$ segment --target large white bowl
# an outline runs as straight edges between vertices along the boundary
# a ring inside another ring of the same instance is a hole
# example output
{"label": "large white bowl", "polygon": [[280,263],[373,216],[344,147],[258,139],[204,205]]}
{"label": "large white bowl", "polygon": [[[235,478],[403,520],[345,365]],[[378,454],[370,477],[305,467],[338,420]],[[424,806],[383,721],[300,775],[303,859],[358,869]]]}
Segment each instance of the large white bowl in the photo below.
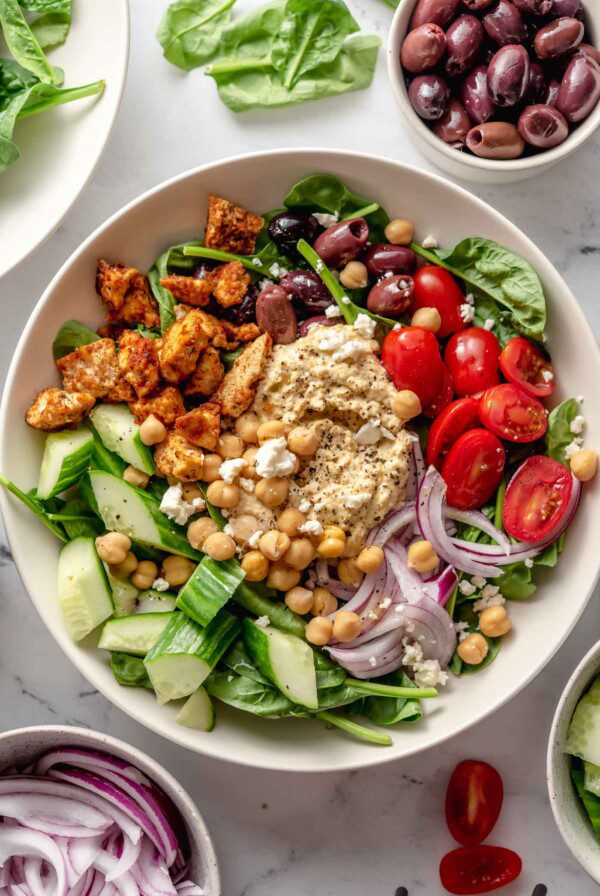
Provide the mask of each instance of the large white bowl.
{"label": "large white bowl", "polygon": [[[27,489],[37,482],[44,436],[26,426],[22,415],[37,390],[57,381],[49,346],[60,323],[73,316],[94,327],[103,317],[93,286],[97,258],[119,259],[146,270],[167,246],[201,234],[209,190],[259,211],[279,207],[290,185],[313,172],[331,172],[343,178],[355,192],[378,201],[393,215],[414,220],[418,237],[434,233],[442,246],[452,246],[464,237],[478,235],[495,239],[527,257],[540,274],[547,294],[550,314],[548,334],[558,373],[557,401],[570,395],[588,394],[587,431],[590,444],[600,444],[600,405],[594,398],[600,376],[600,355],[580,307],[554,267],[514,225],[479,199],[433,175],[389,160],[340,151],[314,150],[282,150],[229,159],[186,172],[136,199],[96,231],[61,269],[40,300],[19,342],[8,376],[0,417],[0,470]],[[409,755],[442,742],[485,717],[517,693],[541,670],[565,639],[587,603],[600,569],[596,524],[600,510],[600,489],[597,483],[586,487],[581,507],[570,530],[564,555],[534,598],[510,609],[516,629],[487,672],[452,682],[436,701],[428,701],[427,716],[420,725],[393,731],[394,745],[388,749],[365,745],[342,734],[325,730],[318,722],[299,720],[265,721],[219,705],[217,729],[208,735],[177,726],[175,707],[158,707],[150,693],[117,686],[104,655],[93,647],[93,638],[78,646],[71,641],[57,606],[55,580],[59,546],[53,536],[10,496],[1,493],[0,501],[14,558],[29,594],[51,634],[88,680],[120,708],[167,738],[197,751],[234,762],[276,769],[316,771],[366,766]]]}

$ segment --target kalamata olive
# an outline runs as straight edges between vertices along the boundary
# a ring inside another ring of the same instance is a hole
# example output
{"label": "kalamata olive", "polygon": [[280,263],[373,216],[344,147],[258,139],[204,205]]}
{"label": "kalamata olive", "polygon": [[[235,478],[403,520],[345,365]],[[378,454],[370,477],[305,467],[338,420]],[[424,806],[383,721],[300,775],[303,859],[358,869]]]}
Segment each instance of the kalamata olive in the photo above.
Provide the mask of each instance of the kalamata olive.
{"label": "kalamata olive", "polygon": [[555,106],[560,88],[560,82],[553,79],[548,82],[544,95],[542,99],[544,104],[552,106]]}
{"label": "kalamata olive", "polygon": [[306,311],[311,314],[322,314],[331,303],[331,295],[318,275],[312,271],[300,269],[288,272],[280,279],[279,284],[293,301],[299,312]]}
{"label": "kalamata olive", "polygon": [[445,113],[432,127],[433,132],[441,139],[453,147],[458,149],[465,145],[466,136],[471,127],[471,121],[463,105],[456,98],[451,98]]}
{"label": "kalamata olive", "polygon": [[492,4],[496,0],[463,0],[464,5],[471,11],[480,11],[486,8]]}
{"label": "kalamata olive", "polygon": [[370,290],[367,300],[367,307],[369,311],[387,317],[395,318],[407,310],[410,305],[414,288],[414,281],[409,275],[397,274],[392,276],[381,278]]}
{"label": "kalamata olive", "polygon": [[450,23],[457,13],[460,5],[460,0],[418,0],[412,15],[409,26],[409,30],[413,30],[421,25],[428,23],[434,23],[444,28]]}
{"label": "kalamata olive", "polygon": [[549,149],[559,145],[569,136],[569,129],[567,121],[559,111],[551,106],[543,104],[537,104],[526,107],[519,117],[518,126],[519,133],[527,143],[538,148]]}
{"label": "kalamata olive", "polygon": [[276,284],[268,284],[260,293],[256,301],[256,321],[259,327],[270,334],[275,344],[290,344],[296,340],[297,320],[295,312],[289,297],[283,288]]}
{"label": "kalamata olive", "polygon": [[314,249],[328,267],[333,268],[339,268],[348,262],[357,258],[366,245],[369,235],[369,227],[364,218],[352,218],[332,225],[319,235],[313,245]]}
{"label": "kalamata olive", "polygon": [[527,37],[527,27],[518,9],[508,0],[500,0],[482,19],[483,26],[490,39],[496,44],[500,46],[512,44],[519,44],[525,41]]}
{"label": "kalamata olive", "polygon": [[577,53],[587,56],[599,64],[600,64],[600,50],[597,48],[587,43],[581,43],[578,48]]}
{"label": "kalamata olive", "polygon": [[495,107],[489,94],[487,83],[487,66],[478,66],[469,73],[464,80],[461,87],[461,95],[462,101],[471,119],[477,123],[483,123],[492,117],[495,112]]}
{"label": "kalamata olive", "polygon": [[526,15],[542,16],[547,14],[552,10],[553,4],[553,0],[512,0],[515,7],[522,13]]}
{"label": "kalamata olive", "polygon": [[576,54],[569,64],[561,83],[555,106],[569,122],[579,122],[586,118],[596,106],[600,97],[600,66],[588,56]]}
{"label": "kalamata olive", "polygon": [[414,271],[416,258],[414,253],[410,248],[386,243],[379,243],[369,247],[362,258],[370,274],[376,277],[391,273],[396,274],[410,274]]}
{"label": "kalamata olive", "polygon": [[305,337],[311,328],[316,325],[327,326],[334,326],[344,321],[340,318],[329,318],[324,315],[309,317],[301,323],[298,330],[300,337]]}
{"label": "kalamata olive", "polygon": [[553,17],[563,17],[582,18],[583,14],[583,6],[581,0],[553,0],[549,11]]}
{"label": "kalamata olive", "polygon": [[283,253],[294,253],[299,239],[305,239],[308,243],[312,244],[322,230],[316,218],[312,215],[306,212],[298,210],[287,210],[274,216],[270,222],[268,228],[269,237]]}
{"label": "kalamata olive", "polygon": [[524,152],[525,144],[516,127],[508,122],[495,121],[483,123],[472,128],[467,137],[467,147],[476,155],[482,158],[504,160],[518,158]]}
{"label": "kalamata olive", "polygon": [[551,22],[539,30],[534,39],[534,48],[537,55],[542,60],[558,58],[575,49],[582,41],[585,29],[583,23],[574,18],[562,17]]}
{"label": "kalamata olive", "polygon": [[489,93],[495,105],[502,107],[513,106],[521,100],[529,86],[530,72],[530,63],[528,53],[523,46],[513,44],[502,47],[494,56],[489,66],[487,78]]}
{"label": "kalamata olive", "polygon": [[446,39],[447,59],[445,65],[445,69],[450,76],[456,76],[468,70],[475,61],[479,52],[484,36],[483,28],[479,19],[472,15],[462,15],[453,22],[446,32]]}
{"label": "kalamata olive", "polygon": [[440,60],[445,52],[446,42],[446,37],[443,30],[437,25],[433,23],[427,23],[409,32],[403,43],[401,51],[401,61],[404,68],[411,73],[420,73],[434,67]]}
{"label": "kalamata olive", "polygon": [[204,310],[208,313],[215,314],[219,317],[223,317],[236,325],[240,325],[252,322],[255,320],[256,303],[258,294],[258,289],[255,285],[251,285],[248,289],[241,303],[224,308],[215,303],[216,307],[207,306]]}
{"label": "kalamata olive", "polygon": [[448,104],[450,96],[450,90],[444,79],[437,75],[428,74],[415,77],[409,86],[408,94],[413,108],[418,115],[425,120],[437,120],[443,115]]}
{"label": "kalamata olive", "polygon": [[544,72],[542,67],[539,63],[533,62],[530,65],[530,73],[529,84],[527,89],[525,98],[528,103],[532,104],[541,103],[545,95],[546,89],[546,82]]}

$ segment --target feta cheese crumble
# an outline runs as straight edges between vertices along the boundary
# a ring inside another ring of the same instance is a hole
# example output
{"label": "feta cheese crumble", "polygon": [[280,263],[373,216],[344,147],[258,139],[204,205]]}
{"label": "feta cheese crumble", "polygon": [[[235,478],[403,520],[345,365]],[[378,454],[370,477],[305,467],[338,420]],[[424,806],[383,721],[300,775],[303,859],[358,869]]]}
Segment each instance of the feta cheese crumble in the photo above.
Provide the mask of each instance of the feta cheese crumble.
{"label": "feta cheese crumble", "polygon": [[472,595],[477,591],[476,587],[472,583],[465,579],[463,579],[459,584],[459,590],[463,595],[468,596]]}
{"label": "feta cheese crumble", "polygon": [[248,540],[248,545],[253,548],[257,548],[261,537],[263,533],[261,530],[258,530],[252,534]]}
{"label": "feta cheese crumble", "polygon": [[284,275],[288,273],[288,269],[282,266],[278,262],[274,262],[269,268],[270,274],[275,278],[280,278],[284,276]]}
{"label": "feta cheese crumble", "polygon": [[258,475],[263,478],[283,477],[291,475],[294,469],[296,461],[296,457],[286,448],[286,438],[284,436],[277,438],[268,440],[259,447],[255,456],[255,468]]}
{"label": "feta cheese crumble", "polygon": [[480,576],[476,575],[477,576],[472,576],[471,581],[473,585],[477,588],[483,588],[486,584],[486,579]]}
{"label": "feta cheese crumble", "polygon": [[157,591],[162,592],[169,590],[169,584],[164,578],[158,577],[152,582],[152,589]]}
{"label": "feta cheese crumble", "polygon": [[554,380],[554,375],[552,371],[547,370],[543,370],[542,372],[542,376],[545,382],[548,383]]}
{"label": "feta cheese crumble", "polygon": [[321,523],[317,520],[309,520],[299,526],[298,531],[307,534],[317,536],[323,533],[323,527]]}
{"label": "feta cheese crumble", "polygon": [[162,498],[159,509],[170,519],[179,525],[185,525],[191,516],[202,511],[205,507],[205,501],[200,497],[194,498],[192,502],[187,502],[183,496],[182,483],[178,483],[167,488]]}
{"label": "feta cheese crumble", "polygon": [[329,318],[338,318],[342,316],[340,310],[338,306],[334,304],[332,304],[325,309],[325,315]]}
{"label": "feta cheese crumble", "polygon": [[466,303],[473,305],[475,304],[475,299],[474,294],[470,293],[467,293],[465,297]]}
{"label": "feta cheese crumble", "polygon": [[298,506],[298,510],[303,513],[309,512],[312,506],[310,500],[307,498],[302,498]]}
{"label": "feta cheese crumble", "polygon": [[367,315],[361,312],[354,321],[353,328],[362,336],[369,339],[372,339],[374,335],[376,327],[376,321]]}
{"label": "feta cheese crumble", "polygon": [[252,264],[257,267],[261,267],[261,262],[259,258],[257,257],[253,257],[252,260]]}
{"label": "feta cheese crumble", "polygon": [[584,440],[580,437],[575,437],[565,448],[565,456],[570,461],[574,454],[581,449]]}
{"label": "feta cheese crumble", "polygon": [[349,495],[345,501],[345,505],[351,510],[357,510],[371,498],[371,494],[368,492],[358,493]]}
{"label": "feta cheese crumble", "polygon": [[528,568],[532,568],[534,565],[534,560],[531,558],[526,558],[524,561],[524,565]]}
{"label": "feta cheese crumble", "polygon": [[255,482],[249,478],[239,477],[239,484],[244,491],[249,494],[253,493],[255,489]]}
{"label": "feta cheese crumble", "polygon": [[360,340],[350,339],[333,352],[332,358],[334,361],[355,360],[363,355],[372,353],[375,349],[374,343],[368,343]]}
{"label": "feta cheese crumble", "polygon": [[439,247],[439,244],[437,239],[434,235],[430,234],[423,239],[421,244],[423,248],[430,249],[435,249]]}
{"label": "feta cheese crumble", "polygon": [[369,665],[373,668],[375,668],[377,665],[377,661],[375,657],[373,656],[372,655],[369,659]]}
{"label": "feta cheese crumble", "polygon": [[359,428],[359,429],[354,436],[356,442],[360,445],[364,446],[377,444],[380,440],[382,435],[381,430],[381,422],[377,419],[372,419]]}
{"label": "feta cheese crumble", "polygon": [[319,350],[327,352],[334,351],[343,346],[346,341],[346,337],[344,331],[330,331],[321,338],[317,346]]}
{"label": "feta cheese crumble", "polygon": [[496,594],[481,598],[473,603],[473,610],[478,613],[493,606],[502,606],[505,602],[505,598],[498,592]]}
{"label": "feta cheese crumble", "polygon": [[496,322],[494,318],[487,318],[484,323],[484,326],[483,324],[485,330],[491,331],[495,325]]}
{"label": "feta cheese crumble", "polygon": [[413,669],[415,673],[414,680],[417,687],[426,688],[434,688],[440,685],[442,686],[446,685],[449,677],[447,672],[442,671],[438,661],[434,659],[430,659],[414,665]]}
{"label": "feta cheese crumble", "polygon": [[573,419],[570,424],[570,430],[573,434],[578,435],[582,433],[585,425],[585,420],[584,416],[580,414]]}
{"label": "feta cheese crumble", "polygon": [[270,624],[270,620],[268,616],[264,615],[259,617],[255,620],[255,625],[261,628],[265,628]]}
{"label": "feta cheese crumble", "polygon": [[246,461],[242,458],[235,458],[233,459],[228,459],[223,461],[219,469],[219,477],[229,484],[232,484],[246,466]]}
{"label": "feta cheese crumble", "polygon": [[472,322],[474,318],[475,314],[473,306],[468,303],[460,304],[459,313],[463,323],[468,324]]}
{"label": "feta cheese crumble", "polygon": [[326,228],[329,227],[338,222],[340,216],[336,213],[334,214],[315,212],[313,212],[312,215],[318,222],[322,226]]}

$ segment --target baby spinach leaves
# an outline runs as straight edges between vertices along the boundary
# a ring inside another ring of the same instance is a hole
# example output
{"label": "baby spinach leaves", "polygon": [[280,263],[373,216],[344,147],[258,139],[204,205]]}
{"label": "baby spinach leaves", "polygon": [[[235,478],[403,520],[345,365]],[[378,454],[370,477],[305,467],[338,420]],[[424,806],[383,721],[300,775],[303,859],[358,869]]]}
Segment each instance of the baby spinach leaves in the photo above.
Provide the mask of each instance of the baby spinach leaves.
{"label": "baby spinach leaves", "polygon": [[62,526],[59,522],[52,520],[51,515],[42,502],[35,495],[35,488],[29,493],[25,493],[13,483],[0,474],[0,485],[16,497],[32,511],[47,527],[51,532],[63,542],[67,542],[68,539]]}
{"label": "baby spinach leaves", "polygon": [[569,398],[551,411],[548,417],[548,426],[545,437],[545,444],[548,455],[565,466],[569,467],[569,463],[564,450],[574,440],[574,435],[570,428],[571,423],[579,413],[578,401],[574,398]]}
{"label": "baby spinach leaves", "polygon": [[341,219],[363,216],[369,225],[370,238],[373,242],[385,240],[383,232],[389,221],[388,213],[376,203],[355,194],[336,176],[329,174],[315,174],[304,179],[292,187],[284,201],[286,208],[306,208],[336,215]]}
{"label": "baby spinach leaves", "polygon": [[85,325],[72,319],[65,322],[59,329],[52,344],[52,350],[53,360],[56,361],[80,347],[96,341],[99,341],[101,337],[96,333]]}
{"label": "baby spinach leaves", "polygon": [[230,21],[231,8],[236,0],[178,0],[167,8],[159,25],[156,36],[163,49],[165,58],[173,64],[185,70],[192,70],[212,58],[217,50],[222,30]]}
{"label": "baby spinach leaves", "polygon": [[0,0],[0,25],[7,45],[13,57],[19,64],[32,73],[42,82],[50,84],[55,83],[55,72],[46,58],[40,45],[26,20],[18,0]]}

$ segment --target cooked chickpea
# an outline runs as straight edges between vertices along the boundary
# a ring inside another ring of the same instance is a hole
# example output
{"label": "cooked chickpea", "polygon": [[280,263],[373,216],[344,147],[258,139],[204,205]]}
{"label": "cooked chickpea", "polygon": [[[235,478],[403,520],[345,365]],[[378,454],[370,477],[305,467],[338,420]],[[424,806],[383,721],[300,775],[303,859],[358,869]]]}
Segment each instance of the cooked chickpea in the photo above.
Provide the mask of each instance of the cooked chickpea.
{"label": "cooked chickpea", "polygon": [[[191,576],[196,568],[196,564],[187,558],[176,555],[169,555],[163,560],[162,569],[163,578],[172,586],[178,586],[184,584]],[[227,559],[225,558],[212,558],[215,559]]]}
{"label": "cooked chickpea", "polygon": [[359,635],[361,631],[361,619],[357,614],[351,611],[341,610],[335,616],[333,622],[333,635],[336,640],[345,643],[355,640]]}
{"label": "cooked chickpea", "polygon": [[149,482],[150,476],[146,473],[131,465],[129,465],[123,473],[123,479],[135,487],[142,489],[146,488]]}
{"label": "cooked chickpea", "polygon": [[575,452],[570,459],[570,468],[576,478],[583,482],[591,480],[596,475],[598,464],[598,456],[595,451],[587,449],[583,449]]}
{"label": "cooked chickpea", "polygon": [[335,538],[346,541],[346,533],[341,527],[332,525],[330,526],[326,526],[323,531],[319,538],[322,540],[329,537],[331,538]]}
{"label": "cooked chickpea", "polygon": [[300,615],[306,615],[310,610],[314,601],[314,596],[311,590],[298,586],[287,591],[285,598],[285,602],[289,609]]}
{"label": "cooked chickpea", "polygon": [[129,577],[136,569],[138,565],[137,559],[133,553],[130,550],[123,561],[118,564],[109,564],[109,573],[115,578],[119,580],[123,580]]}
{"label": "cooked chickpea", "polygon": [[388,242],[397,245],[408,245],[412,242],[414,234],[414,226],[409,220],[403,219],[394,219],[389,222],[384,231],[385,236]]}
{"label": "cooked chickpea", "polygon": [[198,499],[203,500],[204,496],[196,482],[184,482],[182,485],[182,496],[184,500],[190,503]]}
{"label": "cooked chickpea", "polygon": [[204,542],[210,535],[218,531],[216,524],[209,517],[202,517],[188,524],[187,531],[187,537],[191,546],[196,549],[201,549]]}
{"label": "cooked chickpea", "polygon": [[259,530],[259,524],[257,518],[251,514],[242,514],[235,517],[231,517],[229,521],[232,531],[232,536],[237,543],[242,545],[248,542],[251,537]]}
{"label": "cooked chickpea", "polygon": [[219,471],[223,459],[217,454],[205,454],[204,457],[201,478],[202,481],[206,483],[211,483],[219,479]]}
{"label": "cooked chickpea", "polygon": [[252,447],[245,450],[242,456],[246,462],[246,466],[242,471],[240,475],[245,478],[256,480],[260,478],[257,473],[255,467],[255,462],[256,454],[258,449],[256,447]]}
{"label": "cooked chickpea", "polygon": [[302,570],[307,568],[314,558],[315,554],[315,550],[313,545],[309,538],[301,537],[297,538],[293,538],[289,547],[284,556],[284,560],[288,565],[297,570]]}
{"label": "cooked chickpea", "polygon": [[166,428],[160,419],[158,419],[155,415],[151,414],[141,423],[139,432],[140,438],[143,444],[149,446],[161,443],[166,437]]}
{"label": "cooked chickpea", "polygon": [[295,427],[289,434],[287,442],[289,450],[300,457],[311,457],[316,451],[319,444],[319,435],[314,429],[310,429],[306,427]]}
{"label": "cooked chickpea", "polygon": [[262,535],[259,541],[259,549],[269,560],[276,561],[282,558],[290,546],[290,539],[288,535],[277,530],[273,529]]}
{"label": "cooked chickpea", "polygon": [[277,590],[287,592],[299,583],[301,576],[300,572],[293,569],[288,566],[281,560],[272,564],[267,579],[267,585]]}
{"label": "cooked chickpea", "polygon": [[269,420],[260,424],[257,429],[257,437],[258,441],[261,445],[267,441],[285,436],[288,430],[288,426],[281,421],[277,420]]}
{"label": "cooked chickpea", "polygon": [[341,271],[339,278],[342,285],[348,289],[358,289],[366,287],[368,282],[368,271],[364,263],[357,261],[349,261]]}
{"label": "cooked chickpea", "polygon": [[208,486],[206,493],[206,497],[210,504],[220,508],[230,509],[234,507],[239,503],[240,497],[240,490],[237,485],[227,483],[223,480],[216,480]]}
{"label": "cooked chickpea", "polygon": [[297,534],[300,526],[306,522],[306,516],[294,507],[288,507],[279,516],[277,523],[279,529],[291,537]]}
{"label": "cooked chickpea", "polygon": [[307,624],[305,632],[306,640],[311,643],[317,646],[322,646],[328,643],[331,638],[333,629],[333,624],[331,620],[326,617],[315,617]]}
{"label": "cooked chickpea", "polygon": [[131,547],[131,542],[130,538],[123,534],[116,532],[110,532],[105,535],[97,537],[95,541],[97,552],[100,560],[110,565],[116,565],[124,562]]}
{"label": "cooked chickpea", "polygon": [[246,580],[251,581],[261,581],[265,579],[269,571],[269,561],[259,550],[252,550],[243,557],[240,565],[245,573]]}
{"label": "cooked chickpea", "polygon": [[330,558],[341,557],[345,550],[346,544],[346,534],[340,527],[334,526],[327,526],[319,538],[317,550],[318,555],[325,558]]}
{"label": "cooked chickpea", "polygon": [[131,583],[137,588],[141,590],[146,590],[151,588],[158,574],[158,566],[152,561],[142,560],[137,566],[130,578]]}
{"label": "cooked chickpea", "polygon": [[359,570],[365,573],[371,573],[377,571],[381,566],[384,560],[384,553],[382,548],[378,546],[370,546],[363,549],[356,560],[356,564]]}
{"label": "cooked chickpea", "polygon": [[479,628],[482,633],[489,637],[500,637],[508,633],[512,626],[511,621],[504,607],[499,605],[486,608],[481,613],[479,617]]}
{"label": "cooked chickpea", "polygon": [[288,497],[289,487],[288,479],[281,477],[275,477],[273,478],[261,479],[256,485],[254,493],[257,499],[263,503],[266,507],[273,508],[277,507],[284,503]]}
{"label": "cooked chickpea", "polygon": [[338,577],[343,584],[355,587],[358,587],[361,583],[364,577],[364,572],[359,569],[355,559],[344,559],[339,562],[337,569]]}
{"label": "cooked chickpea", "polygon": [[411,326],[418,327],[432,331],[433,333],[437,333],[441,326],[441,317],[437,308],[431,307],[424,307],[417,310],[412,317],[411,322]]}
{"label": "cooked chickpea", "polygon": [[215,532],[207,537],[202,548],[205,553],[214,560],[221,561],[230,559],[235,556],[236,550],[236,545],[234,539],[229,535],[223,532]]}
{"label": "cooked chickpea", "polygon": [[314,600],[313,605],[310,611],[313,616],[329,616],[337,610],[338,602],[334,595],[326,588],[320,586],[314,589]]}
{"label": "cooked chickpea", "polygon": [[408,549],[408,567],[421,574],[429,572],[436,568],[440,561],[431,543],[426,540],[421,540],[412,543]]}
{"label": "cooked chickpea", "polygon": [[258,442],[258,436],[259,418],[254,412],[247,412],[238,417],[235,423],[235,431],[237,436],[245,443],[254,444]]}
{"label": "cooked chickpea", "polygon": [[223,434],[219,439],[216,450],[217,453],[221,458],[226,459],[240,458],[242,456],[244,449],[244,444],[241,438],[232,434]]}
{"label": "cooked chickpea", "polygon": [[459,657],[468,665],[477,665],[484,660],[488,653],[489,649],[488,641],[479,633],[473,633],[458,644],[457,651]]}
{"label": "cooked chickpea", "polygon": [[421,402],[417,394],[410,390],[400,390],[393,398],[391,402],[391,410],[400,420],[405,421],[413,418],[419,415],[422,409]]}

